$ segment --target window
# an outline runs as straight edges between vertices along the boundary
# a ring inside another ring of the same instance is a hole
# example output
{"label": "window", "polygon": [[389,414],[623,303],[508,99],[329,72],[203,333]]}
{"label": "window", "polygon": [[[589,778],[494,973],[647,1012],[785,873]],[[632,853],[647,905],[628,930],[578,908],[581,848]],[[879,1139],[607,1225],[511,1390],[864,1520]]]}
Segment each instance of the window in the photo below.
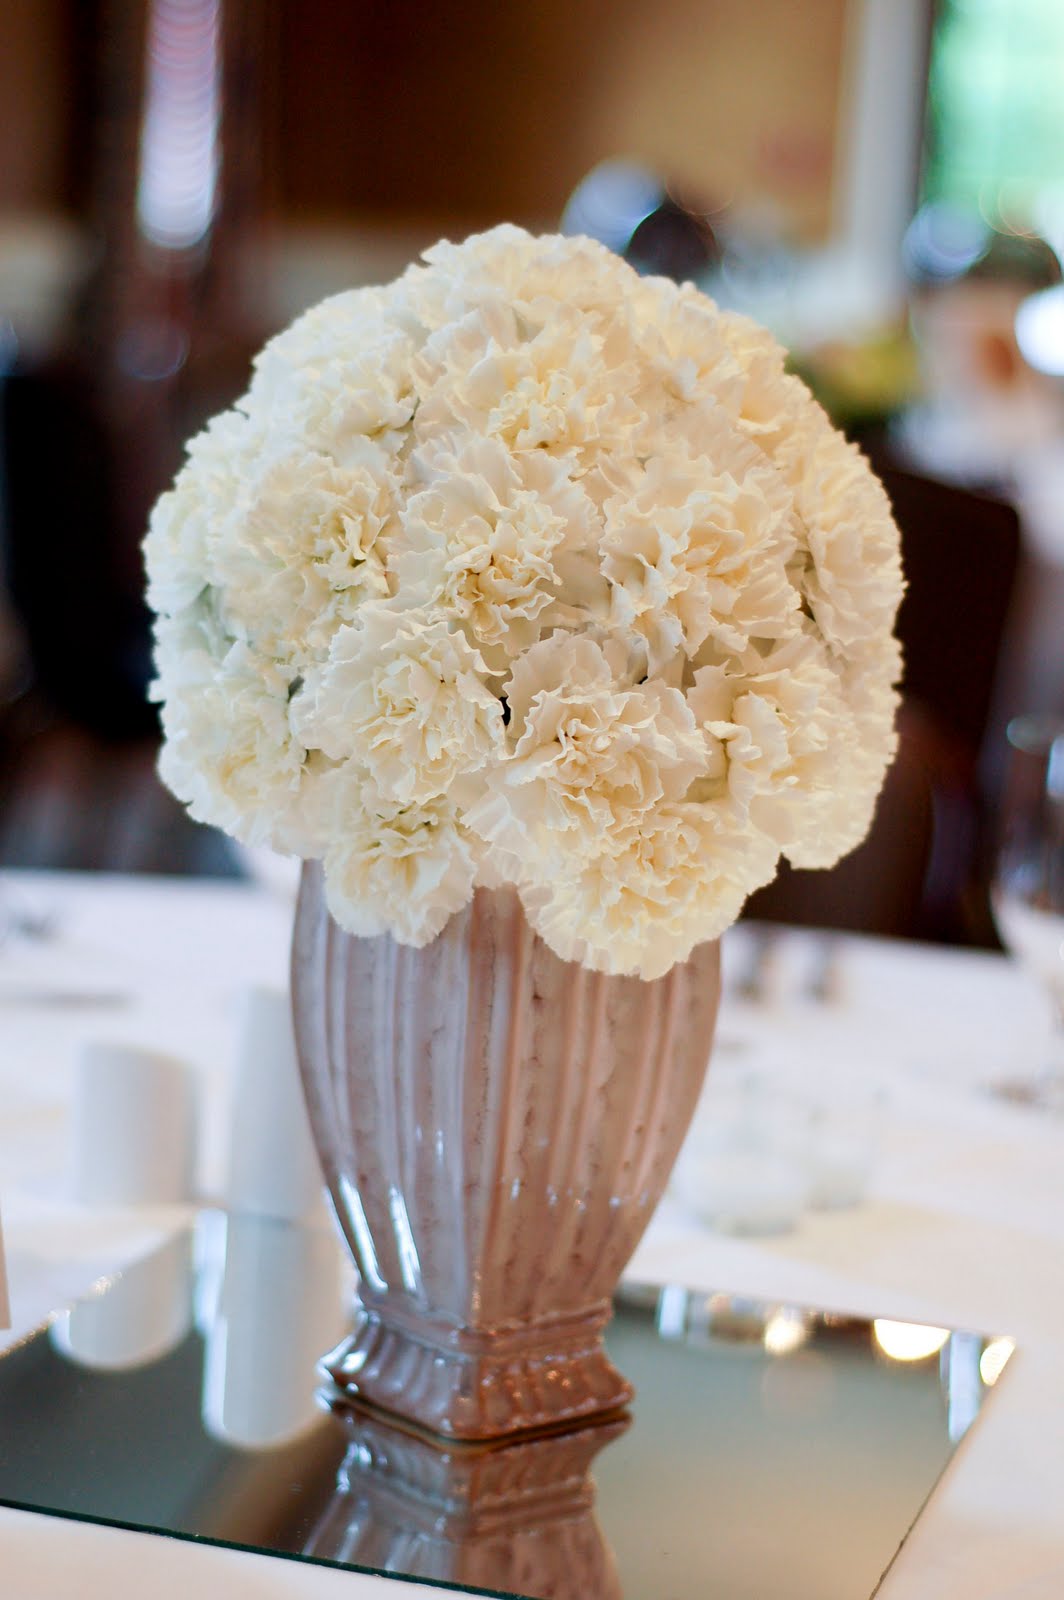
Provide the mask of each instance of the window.
{"label": "window", "polygon": [[925,197],[978,209],[991,224],[1035,228],[1058,243],[1064,231],[1064,5],[1060,0],[940,0],[935,28],[931,60],[927,158],[924,175]]}

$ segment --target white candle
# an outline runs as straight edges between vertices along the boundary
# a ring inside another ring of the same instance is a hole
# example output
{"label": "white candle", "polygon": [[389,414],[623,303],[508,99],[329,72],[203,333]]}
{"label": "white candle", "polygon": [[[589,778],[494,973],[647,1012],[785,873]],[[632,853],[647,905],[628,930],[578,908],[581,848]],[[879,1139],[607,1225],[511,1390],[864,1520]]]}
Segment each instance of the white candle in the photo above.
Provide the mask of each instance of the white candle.
{"label": "white candle", "polygon": [[248,991],[244,1001],[230,1121],[230,1153],[226,1200],[233,1211],[296,1221],[322,1211],[323,1178],[310,1131],[296,1055],[288,993],[259,986]]}
{"label": "white candle", "polygon": [[73,1117],[72,1192],[75,1199],[91,1206],[166,1204],[185,1201],[193,1197],[195,1182],[197,1117],[195,1077],[183,1062],[163,1054],[123,1044],[95,1041],[85,1045],[76,1069]]}

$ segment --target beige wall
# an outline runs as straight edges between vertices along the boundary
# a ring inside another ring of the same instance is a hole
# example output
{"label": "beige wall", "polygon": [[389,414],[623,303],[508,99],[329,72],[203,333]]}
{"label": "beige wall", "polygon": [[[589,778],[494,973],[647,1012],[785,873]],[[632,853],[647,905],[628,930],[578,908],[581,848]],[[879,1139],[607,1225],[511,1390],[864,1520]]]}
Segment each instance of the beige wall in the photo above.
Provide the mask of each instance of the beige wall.
{"label": "beige wall", "polygon": [[829,229],[836,129],[841,82],[846,0],[632,0],[623,26],[604,42],[594,102],[589,111],[593,142],[599,149],[629,150],[708,198],[776,212],[799,237],[820,237]]}
{"label": "beige wall", "polygon": [[397,6],[393,0],[349,0],[339,32],[324,0],[305,2],[285,12],[281,93],[284,112],[282,191],[292,202],[300,188],[312,209],[485,221],[507,216],[545,222],[556,219],[572,187],[594,163],[612,155],[634,156],[707,199],[753,201],[777,211],[789,232],[810,239],[828,231],[847,0],[539,0],[529,7],[491,0]]}

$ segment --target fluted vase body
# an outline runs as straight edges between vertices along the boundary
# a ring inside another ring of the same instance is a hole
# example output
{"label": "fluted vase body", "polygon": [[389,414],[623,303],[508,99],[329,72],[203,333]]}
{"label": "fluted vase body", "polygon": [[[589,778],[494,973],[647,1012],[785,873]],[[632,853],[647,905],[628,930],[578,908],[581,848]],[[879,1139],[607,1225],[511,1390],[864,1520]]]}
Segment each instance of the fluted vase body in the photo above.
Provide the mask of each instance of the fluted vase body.
{"label": "fluted vase body", "polygon": [[620,1409],[632,1393],[601,1347],[612,1293],[663,1191],[697,1102],[708,1060],[719,995],[719,947],[709,943],[654,982],[605,976],[560,959],[533,933],[513,890],[481,890],[423,950],[342,932],[327,913],[320,867],[308,863],[301,884],[292,954],[295,1031],[310,1121],[337,1216],[360,1273],[355,1333],[328,1361],[335,1381],[363,1400],[452,1439],[489,1439]]}
{"label": "fluted vase body", "polygon": [[593,1458],[625,1430],[624,1418],[489,1446],[432,1441],[351,1407],[346,1418],[351,1444],[339,1473],[336,1492],[304,1547],[308,1555],[392,1574],[546,1600],[621,1600],[622,1593],[614,1561],[594,1514],[594,1489],[589,1470]]}

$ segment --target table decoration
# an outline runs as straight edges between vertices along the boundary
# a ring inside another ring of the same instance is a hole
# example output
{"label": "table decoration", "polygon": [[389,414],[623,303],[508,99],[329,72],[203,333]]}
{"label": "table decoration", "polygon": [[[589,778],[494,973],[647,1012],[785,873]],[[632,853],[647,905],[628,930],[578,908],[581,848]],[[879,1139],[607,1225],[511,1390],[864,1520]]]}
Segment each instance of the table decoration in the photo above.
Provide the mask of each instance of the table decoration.
{"label": "table decoration", "polygon": [[341,1416],[350,1443],[337,1475],[337,1489],[303,1548],[307,1556],[385,1572],[406,1572],[418,1579],[475,1591],[566,1600],[624,1600],[615,1564],[594,1512],[595,1489],[589,1473],[593,1459],[630,1426],[627,1418],[606,1419],[557,1432],[521,1436],[493,1448],[458,1443],[440,1449],[437,1442],[384,1421],[378,1414],[350,1406]]}
{"label": "table decoration", "polygon": [[826,867],[863,838],[892,751],[898,653],[891,631],[901,590],[898,539],[885,496],[860,455],[835,432],[768,334],[686,286],[642,277],[591,240],[535,237],[506,226],[456,245],[441,243],[391,286],[342,294],[309,311],[261,352],[247,396],[190,443],[188,463],[154,512],[147,548],[167,782],[197,817],[306,860],[293,963],[296,1029],[311,1118],[335,1208],[360,1270],[361,1323],[331,1366],[340,1383],[447,1436],[487,1437],[616,1408],[631,1394],[598,1346],[610,1291],[662,1192],[708,1059],[718,988],[715,941],[780,860]]}
{"label": "table decoration", "polygon": [[323,1178],[317,1152],[309,1127],[295,1049],[290,998],[287,988],[257,985],[248,987],[241,996],[237,1049],[230,1099],[227,1160],[224,1182],[225,1204],[235,1212],[295,1221],[308,1220],[322,1211]]}
{"label": "table decoration", "polygon": [[[184,1301],[198,1310],[181,1343],[118,1366],[110,1356],[119,1343],[129,1350],[159,1277],[159,1258],[139,1260],[88,1302],[114,1334],[107,1352],[83,1342],[75,1354],[47,1328],[0,1355],[0,1503],[276,1555],[442,1586],[471,1583],[514,1596],[694,1600],[787,1594],[789,1600],[870,1600],[958,1447],[974,1426],[983,1447],[1008,1458],[1009,1446],[979,1420],[995,1384],[1011,1387],[1011,1340],[939,1326],[875,1321],[723,1292],[627,1284],[605,1337],[617,1363],[639,1379],[632,1419],[599,1419],[568,1430],[483,1444],[447,1442],[319,1393],[312,1361],[286,1360],[284,1393],[250,1375],[268,1372],[280,1331],[262,1309],[273,1289],[287,1342],[304,1355],[333,1334],[335,1307],[326,1292],[341,1259],[337,1241],[320,1229],[205,1212],[161,1252],[186,1264]],[[224,1569],[217,1592],[262,1593],[285,1580],[235,1562]],[[148,1549],[147,1572],[165,1559]],[[44,1522],[42,1541],[60,1531]]]}
{"label": "table decoration", "polygon": [[189,1202],[196,1191],[200,1121],[196,1077],[187,1062],[174,1056],[108,1039],[87,1038],[76,1058],[69,1161],[71,1198],[89,1207],[153,1206]]}

